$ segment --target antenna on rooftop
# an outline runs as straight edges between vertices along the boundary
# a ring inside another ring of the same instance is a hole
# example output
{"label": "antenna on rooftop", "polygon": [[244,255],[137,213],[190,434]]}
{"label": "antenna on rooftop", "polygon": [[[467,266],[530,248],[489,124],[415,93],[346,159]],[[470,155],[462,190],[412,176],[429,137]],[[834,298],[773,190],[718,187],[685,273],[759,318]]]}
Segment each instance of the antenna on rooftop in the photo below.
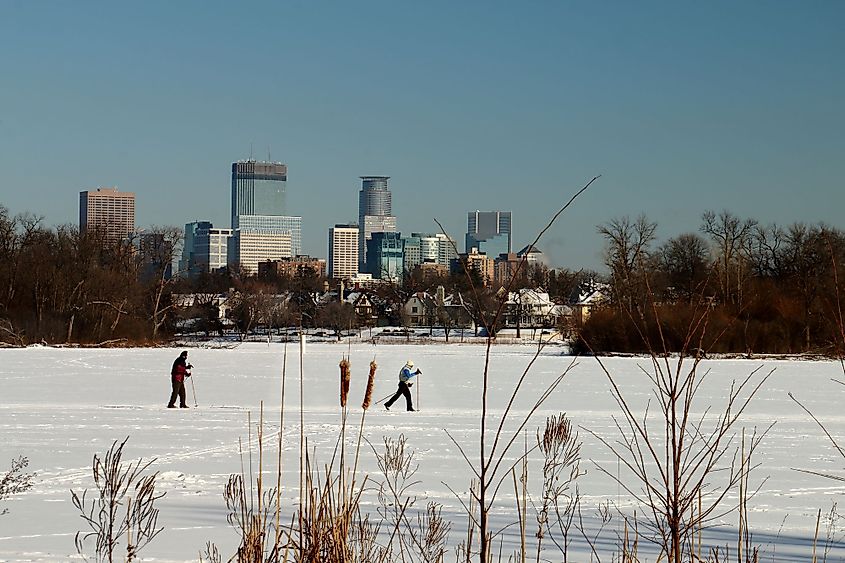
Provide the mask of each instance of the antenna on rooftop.
{"label": "antenna on rooftop", "polygon": [[270,150],[270,146],[268,144],[268,162],[272,162]]}
{"label": "antenna on rooftop", "polygon": [[250,143],[250,160],[253,160],[253,143]]}

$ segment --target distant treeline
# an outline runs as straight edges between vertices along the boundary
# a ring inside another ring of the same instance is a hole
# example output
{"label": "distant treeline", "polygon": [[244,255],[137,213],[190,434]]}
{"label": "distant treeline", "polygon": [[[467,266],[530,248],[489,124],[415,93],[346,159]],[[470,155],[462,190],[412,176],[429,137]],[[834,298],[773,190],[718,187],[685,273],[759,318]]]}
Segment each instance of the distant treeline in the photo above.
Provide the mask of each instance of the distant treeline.
{"label": "distant treeline", "polygon": [[[377,323],[400,325],[408,323],[400,311],[410,295],[443,286],[448,293],[462,292],[467,298],[466,314],[479,325],[482,313],[491,318],[499,304],[494,288],[486,287],[476,272],[429,276],[410,272],[400,285],[386,284],[371,291],[375,308],[371,317],[362,319],[349,303],[325,295],[325,289],[338,290],[337,282],[326,279],[307,267],[290,276],[271,274],[260,277],[237,268],[186,279],[171,271],[182,242],[182,231],[175,227],[154,227],[118,240],[95,228],[82,232],[72,224],[49,229],[38,216],[28,213],[13,216],[0,204],[0,344],[20,346],[38,342],[95,344],[110,343],[149,344],[165,341],[182,329],[213,335],[232,328],[245,335],[256,329],[269,330],[292,326],[332,329],[336,332]],[[593,278],[593,274],[548,271],[544,268],[529,268],[520,274],[517,286],[544,286],[564,302],[580,279]],[[229,325],[223,326],[214,296],[226,293]],[[471,320],[443,315],[431,321],[448,328]],[[179,295],[194,295],[189,306],[173,297]]]}
{"label": "distant treeline", "polygon": [[720,213],[704,212],[698,232],[682,234],[655,246],[657,224],[644,216],[616,218],[598,227],[598,233],[605,238],[605,259],[610,273],[608,302],[589,316],[580,331],[579,352],[663,352],[698,348],[711,352],[758,353],[812,353],[840,355],[845,339],[842,320],[845,276],[845,236],[841,230],[820,224],[762,225],[753,219],[743,219],[726,210]]}
{"label": "distant treeline", "polygon": [[181,236],[180,229],[171,227],[153,228],[146,232],[121,240],[110,239],[104,231],[91,229],[82,234],[75,226],[63,226],[53,229],[43,226],[42,219],[31,214],[10,215],[8,209],[0,204],[0,342],[17,345],[43,341],[50,343],[78,342],[97,343],[126,340],[137,343],[157,340],[170,329],[168,312],[171,306],[168,296],[170,282],[165,278]]}
{"label": "distant treeline", "polygon": [[[697,232],[684,233],[657,245],[657,224],[644,216],[615,218],[597,227],[605,242],[605,261],[609,275],[532,265],[520,271],[509,289],[528,287],[545,289],[556,303],[573,305],[574,316],[560,321],[560,329],[575,336],[576,352],[674,352],[699,348],[707,352],[840,354],[845,338],[843,321],[845,233],[823,224],[762,225],[755,220],[706,211]],[[365,319],[348,303],[324,295],[325,289],[339,290],[338,286],[306,268],[291,277],[273,275],[260,278],[237,269],[183,280],[170,270],[181,243],[181,229],[157,226],[119,241],[94,228],[81,233],[75,226],[46,227],[32,214],[12,215],[0,204],[0,344],[23,345],[36,342],[97,344],[106,342],[155,343],[170,338],[181,326],[211,334],[224,330],[213,295],[230,293],[228,319],[240,333],[289,326],[318,327],[340,331],[375,324],[406,325],[401,309],[411,295],[443,286],[447,295],[461,294],[465,306],[446,314],[436,310],[429,321],[432,326],[489,326],[503,299],[502,288],[485,284],[476,271],[429,276],[408,272],[401,285],[387,284],[371,292],[374,311]],[[602,299],[591,302],[587,316],[578,304],[588,288],[601,288]],[[173,300],[176,294],[206,295],[208,302],[194,301],[190,309]],[[491,333],[504,326],[500,316]]]}

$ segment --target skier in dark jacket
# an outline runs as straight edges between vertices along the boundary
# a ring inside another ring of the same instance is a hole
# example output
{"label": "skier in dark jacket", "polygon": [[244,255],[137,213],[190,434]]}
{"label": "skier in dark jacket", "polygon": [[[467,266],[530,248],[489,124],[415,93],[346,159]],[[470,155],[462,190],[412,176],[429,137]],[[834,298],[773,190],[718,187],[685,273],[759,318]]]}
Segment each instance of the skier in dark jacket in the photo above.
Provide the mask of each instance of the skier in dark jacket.
{"label": "skier in dark jacket", "polygon": [[189,371],[193,366],[187,362],[188,351],[183,351],[178,358],[174,361],[171,372],[172,393],[167,408],[175,408],[175,402],[178,396],[180,403],[180,408],[189,408],[186,402],[186,394],[184,382],[185,377],[190,377],[191,375]]}
{"label": "skier in dark jacket", "polygon": [[413,386],[415,376],[422,373],[421,370],[412,371],[414,367],[413,360],[408,360],[399,373],[399,382],[397,392],[385,403],[385,407],[388,411],[391,405],[398,400],[400,396],[404,395],[406,400],[407,411],[415,411],[412,402],[412,398],[409,387]]}

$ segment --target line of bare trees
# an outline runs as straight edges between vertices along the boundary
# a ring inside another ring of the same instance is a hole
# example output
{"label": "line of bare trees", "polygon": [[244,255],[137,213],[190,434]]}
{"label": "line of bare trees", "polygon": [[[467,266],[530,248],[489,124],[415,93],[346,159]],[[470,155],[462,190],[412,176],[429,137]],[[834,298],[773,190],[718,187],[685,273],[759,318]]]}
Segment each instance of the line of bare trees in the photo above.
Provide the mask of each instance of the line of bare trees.
{"label": "line of bare trees", "polygon": [[[750,353],[834,353],[839,345],[834,309],[839,289],[835,284],[835,269],[845,263],[845,232],[823,224],[764,225],[753,219],[739,217],[726,210],[719,213],[707,210],[702,216],[698,232],[687,232],[656,245],[657,223],[644,216],[616,218],[598,226],[597,230],[605,240],[605,260],[610,273],[610,305],[592,315],[583,328],[583,335],[600,351],[643,351],[641,332],[657,330],[657,318],[667,331],[669,348],[678,349],[682,335],[695,307],[706,304],[712,309],[710,333],[715,336],[705,343],[710,351]],[[625,312],[638,310],[640,314],[630,315]]]}
{"label": "line of bare trees", "polygon": [[155,340],[169,331],[172,318],[169,296],[171,281],[167,275],[182,234],[180,229],[173,227],[155,227],[147,231],[118,240],[108,237],[104,231],[91,228],[82,233],[74,226],[46,227],[42,218],[28,213],[12,216],[7,208],[0,204],[0,344],[23,345],[35,342],[62,343],[96,343],[125,340],[136,342]]}

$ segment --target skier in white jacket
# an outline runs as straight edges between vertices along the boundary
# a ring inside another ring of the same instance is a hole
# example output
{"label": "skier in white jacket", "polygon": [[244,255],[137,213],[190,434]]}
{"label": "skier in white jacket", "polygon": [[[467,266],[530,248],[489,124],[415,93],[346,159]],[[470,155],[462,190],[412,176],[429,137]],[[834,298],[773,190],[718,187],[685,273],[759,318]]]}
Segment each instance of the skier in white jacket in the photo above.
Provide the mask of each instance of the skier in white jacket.
{"label": "skier in white jacket", "polygon": [[385,408],[389,411],[392,404],[397,401],[400,396],[404,395],[406,400],[407,411],[416,411],[413,407],[412,398],[410,388],[414,383],[415,376],[423,372],[419,369],[413,371],[414,365],[413,360],[408,360],[399,373],[399,382],[397,391],[385,404]]}

